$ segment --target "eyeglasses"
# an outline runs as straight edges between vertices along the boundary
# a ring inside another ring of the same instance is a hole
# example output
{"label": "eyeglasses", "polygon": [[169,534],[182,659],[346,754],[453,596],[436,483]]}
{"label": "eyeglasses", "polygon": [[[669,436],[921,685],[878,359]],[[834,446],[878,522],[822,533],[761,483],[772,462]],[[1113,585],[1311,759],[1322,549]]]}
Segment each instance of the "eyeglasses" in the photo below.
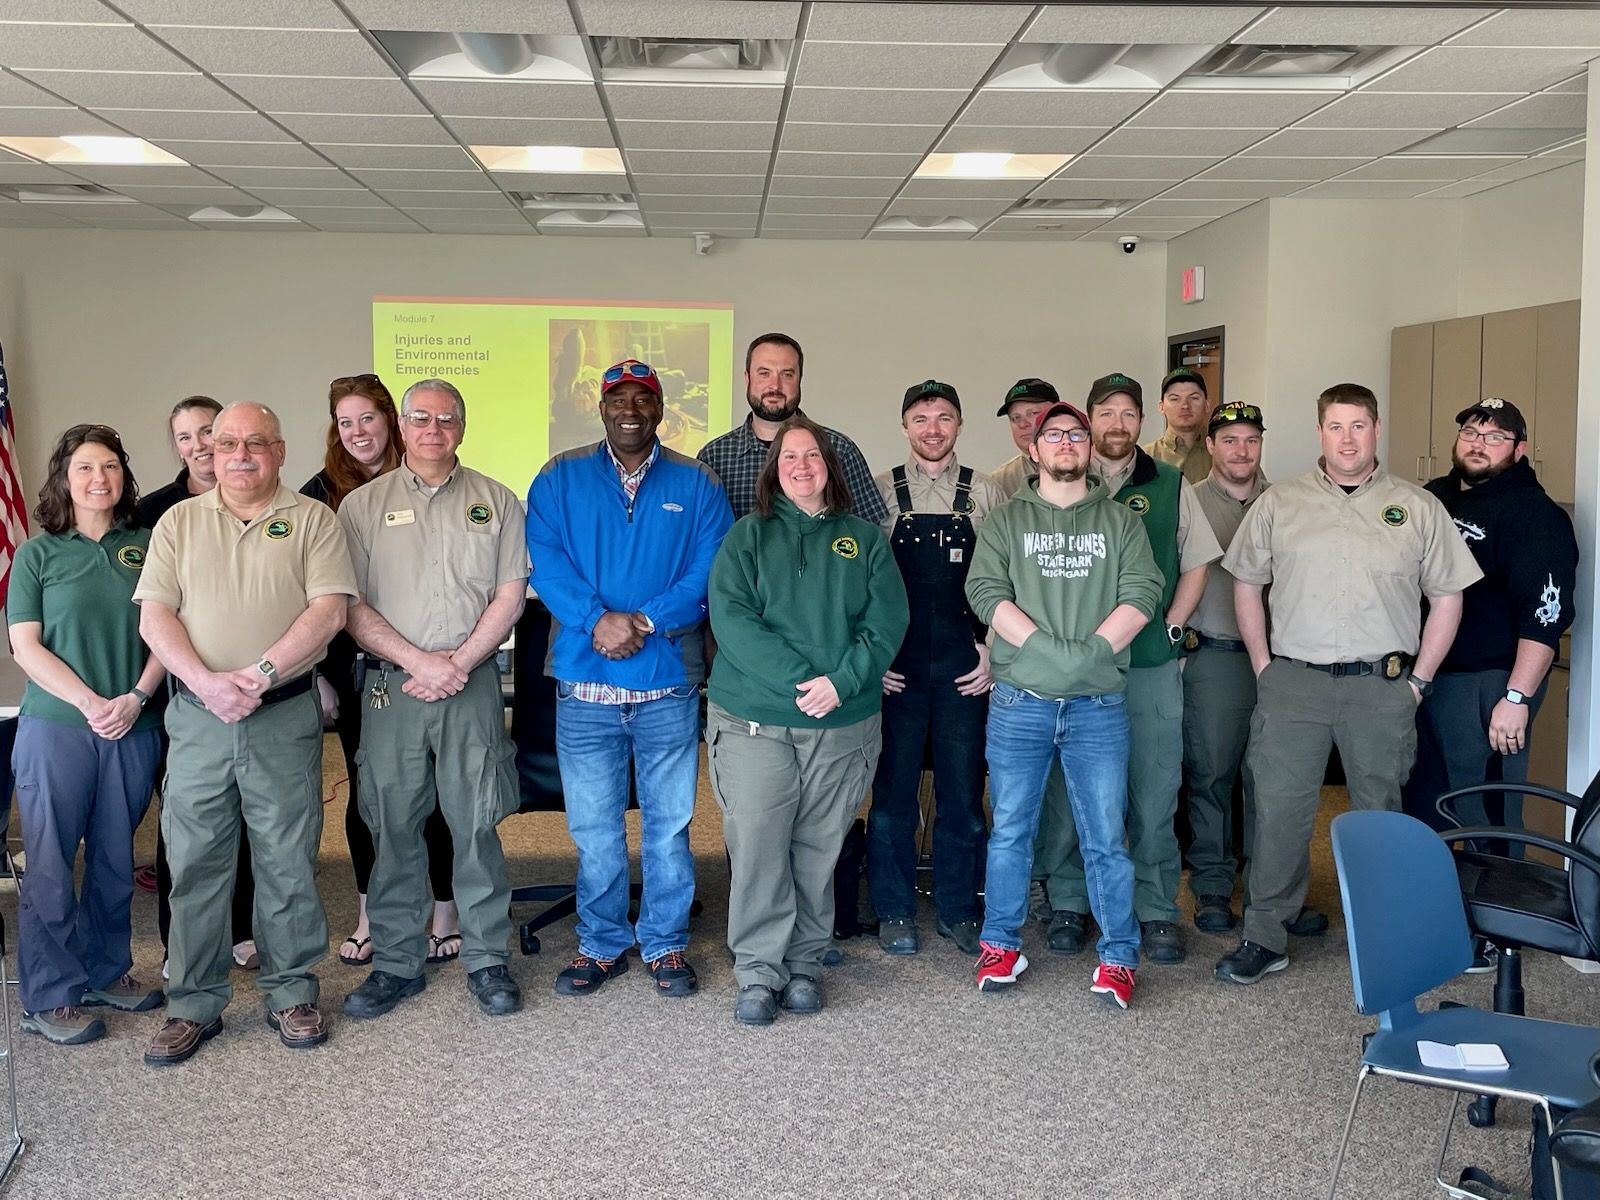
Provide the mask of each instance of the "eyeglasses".
{"label": "eyeglasses", "polygon": [[226,436],[213,439],[213,450],[224,455],[235,453],[242,447],[252,456],[264,455],[273,447],[281,443],[281,439],[269,439],[258,437],[251,437],[241,440],[235,437]]}
{"label": "eyeglasses", "polygon": [[1263,417],[1260,407],[1250,404],[1231,404],[1218,409],[1211,419],[1211,427],[1242,421],[1262,425]]}
{"label": "eyeglasses", "polygon": [[404,415],[403,420],[416,429],[424,429],[431,425],[436,425],[442,432],[448,432],[461,426],[461,419],[456,414],[446,413],[437,415],[421,411],[412,411]]}
{"label": "eyeglasses", "polygon": [[607,369],[602,376],[603,386],[608,387],[630,377],[639,380],[649,380],[655,377],[655,371],[646,364],[635,361],[617,364]]}
{"label": "eyeglasses", "polygon": [[1038,437],[1049,444],[1058,444],[1064,440],[1074,444],[1083,444],[1090,440],[1090,433],[1080,427],[1075,427],[1064,429],[1059,427],[1043,430]]}
{"label": "eyeglasses", "polygon": [[1458,431],[1458,437],[1462,440],[1470,443],[1482,440],[1487,446],[1498,447],[1508,442],[1515,442],[1519,440],[1515,434],[1494,430],[1486,431],[1470,426],[1461,426]]}

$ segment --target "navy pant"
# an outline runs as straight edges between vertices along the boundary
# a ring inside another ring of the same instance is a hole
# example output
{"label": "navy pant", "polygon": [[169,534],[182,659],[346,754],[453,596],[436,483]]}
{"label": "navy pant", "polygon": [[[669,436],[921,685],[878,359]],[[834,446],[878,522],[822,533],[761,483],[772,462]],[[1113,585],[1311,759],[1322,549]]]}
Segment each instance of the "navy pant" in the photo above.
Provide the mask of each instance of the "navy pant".
{"label": "navy pant", "polygon": [[[131,900],[133,889],[133,835],[150,803],[159,748],[158,731],[131,732],[117,742],[100,738],[89,730],[26,716],[20,718],[13,758],[18,808],[28,865],[20,886],[18,955],[21,1001],[26,1012],[78,1005],[84,990],[108,987],[131,968]],[[74,869],[79,844],[84,848],[85,868],[81,894],[75,890]]]}

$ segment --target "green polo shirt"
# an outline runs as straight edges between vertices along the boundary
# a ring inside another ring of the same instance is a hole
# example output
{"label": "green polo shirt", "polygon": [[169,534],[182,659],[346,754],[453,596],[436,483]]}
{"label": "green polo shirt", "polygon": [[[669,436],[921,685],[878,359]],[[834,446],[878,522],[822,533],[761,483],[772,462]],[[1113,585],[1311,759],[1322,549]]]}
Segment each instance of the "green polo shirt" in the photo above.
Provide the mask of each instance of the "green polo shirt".
{"label": "green polo shirt", "polygon": [[[117,525],[96,543],[74,530],[58,534],[40,533],[19,547],[11,571],[6,610],[8,625],[32,622],[42,623],[42,644],[71,668],[84,684],[107,699],[128,693],[136,685],[151,652],[139,636],[139,611],[132,598],[147,552],[151,531]],[[31,680],[26,684],[20,713],[76,727],[87,727],[87,718],[73,705],[57,698]],[[134,731],[159,726],[162,716],[153,705],[137,718]]]}

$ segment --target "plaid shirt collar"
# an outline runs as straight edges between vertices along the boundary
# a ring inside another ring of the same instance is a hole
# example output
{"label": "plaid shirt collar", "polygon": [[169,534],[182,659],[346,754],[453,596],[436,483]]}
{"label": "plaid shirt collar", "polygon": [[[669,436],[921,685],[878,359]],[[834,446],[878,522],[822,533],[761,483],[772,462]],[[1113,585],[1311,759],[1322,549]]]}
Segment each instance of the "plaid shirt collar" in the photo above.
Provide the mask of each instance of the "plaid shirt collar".
{"label": "plaid shirt collar", "polygon": [[657,439],[652,446],[651,452],[636,470],[630,472],[617,458],[607,440],[603,444],[607,456],[624,490],[631,496],[636,493],[649,469],[660,455],[660,443]]}

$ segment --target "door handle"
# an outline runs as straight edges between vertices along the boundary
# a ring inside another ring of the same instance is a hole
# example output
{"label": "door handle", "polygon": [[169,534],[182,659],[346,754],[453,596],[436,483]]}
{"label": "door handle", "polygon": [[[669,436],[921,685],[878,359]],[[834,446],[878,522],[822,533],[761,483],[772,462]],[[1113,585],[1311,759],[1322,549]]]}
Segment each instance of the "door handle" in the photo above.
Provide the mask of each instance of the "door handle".
{"label": "door handle", "polygon": [[1425,473],[1424,465],[1424,461],[1427,456],[1419,455],[1417,458],[1417,467],[1416,474],[1418,482],[1426,482],[1428,477]]}

